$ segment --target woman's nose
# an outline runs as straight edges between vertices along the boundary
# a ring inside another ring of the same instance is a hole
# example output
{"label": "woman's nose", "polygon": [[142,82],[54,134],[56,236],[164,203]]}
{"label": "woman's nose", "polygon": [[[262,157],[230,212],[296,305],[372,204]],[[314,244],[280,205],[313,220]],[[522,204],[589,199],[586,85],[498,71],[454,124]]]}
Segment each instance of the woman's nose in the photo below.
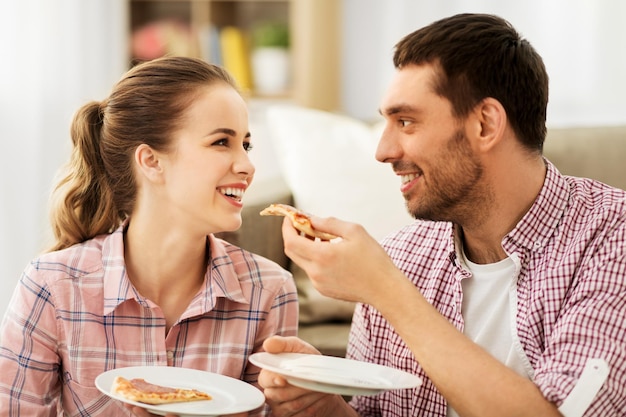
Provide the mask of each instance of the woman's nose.
{"label": "woman's nose", "polygon": [[253,176],[255,172],[255,167],[250,158],[248,153],[244,151],[244,152],[237,154],[239,155],[234,162],[234,170],[238,173],[244,174],[248,176]]}

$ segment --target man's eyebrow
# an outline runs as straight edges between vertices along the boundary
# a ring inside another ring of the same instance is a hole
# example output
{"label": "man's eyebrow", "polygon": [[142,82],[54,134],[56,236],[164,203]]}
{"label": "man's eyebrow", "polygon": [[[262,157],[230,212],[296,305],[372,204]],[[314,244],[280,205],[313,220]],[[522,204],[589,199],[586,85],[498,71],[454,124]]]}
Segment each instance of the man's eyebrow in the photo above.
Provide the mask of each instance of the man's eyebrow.
{"label": "man's eyebrow", "polygon": [[379,113],[384,116],[384,115],[391,116],[398,113],[407,113],[411,112],[413,113],[417,111],[418,110],[414,107],[409,105],[404,104],[393,106],[392,106],[385,109],[379,109]]}

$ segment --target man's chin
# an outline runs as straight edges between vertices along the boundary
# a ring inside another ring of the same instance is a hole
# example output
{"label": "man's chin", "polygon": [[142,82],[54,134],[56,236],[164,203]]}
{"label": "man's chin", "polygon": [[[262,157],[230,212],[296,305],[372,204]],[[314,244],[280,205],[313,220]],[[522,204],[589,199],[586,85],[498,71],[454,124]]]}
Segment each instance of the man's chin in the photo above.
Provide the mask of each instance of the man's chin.
{"label": "man's chin", "polygon": [[416,220],[433,221],[450,221],[439,213],[432,210],[426,209],[424,207],[412,208],[407,206],[409,214]]}

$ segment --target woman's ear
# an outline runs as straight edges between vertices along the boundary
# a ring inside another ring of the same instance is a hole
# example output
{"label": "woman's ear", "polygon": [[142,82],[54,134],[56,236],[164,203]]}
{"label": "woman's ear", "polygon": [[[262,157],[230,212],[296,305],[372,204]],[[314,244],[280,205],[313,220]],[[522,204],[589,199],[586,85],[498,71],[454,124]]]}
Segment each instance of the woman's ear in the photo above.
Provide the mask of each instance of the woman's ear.
{"label": "woman's ear", "polygon": [[162,175],[163,171],[158,153],[147,144],[141,144],[136,149],[134,155],[135,163],[139,172],[144,177],[148,180],[154,182],[158,182],[162,181]]}
{"label": "woman's ear", "polygon": [[474,133],[478,140],[479,145],[483,150],[487,150],[498,144],[504,135],[506,130],[507,117],[505,109],[499,101],[493,98],[489,97],[482,100],[474,109],[475,121],[475,129]]}

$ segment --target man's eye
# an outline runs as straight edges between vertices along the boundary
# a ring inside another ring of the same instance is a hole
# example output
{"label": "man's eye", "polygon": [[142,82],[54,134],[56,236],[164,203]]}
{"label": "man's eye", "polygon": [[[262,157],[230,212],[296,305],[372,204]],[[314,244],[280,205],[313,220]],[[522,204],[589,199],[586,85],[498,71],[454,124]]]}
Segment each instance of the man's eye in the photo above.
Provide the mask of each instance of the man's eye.
{"label": "man's eye", "polygon": [[403,127],[407,127],[411,122],[408,120],[400,119],[399,122],[400,126]]}
{"label": "man's eye", "polygon": [[250,152],[253,148],[253,145],[249,142],[244,142],[243,145],[243,147],[246,152]]}

